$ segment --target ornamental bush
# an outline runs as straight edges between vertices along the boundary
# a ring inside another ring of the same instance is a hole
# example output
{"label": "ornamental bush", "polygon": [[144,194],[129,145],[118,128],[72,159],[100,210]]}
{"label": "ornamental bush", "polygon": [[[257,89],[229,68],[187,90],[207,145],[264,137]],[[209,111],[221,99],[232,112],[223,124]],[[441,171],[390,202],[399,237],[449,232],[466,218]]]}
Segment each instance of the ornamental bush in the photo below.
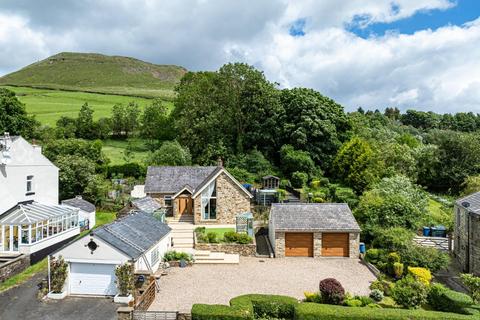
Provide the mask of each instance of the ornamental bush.
{"label": "ornamental bush", "polygon": [[404,269],[404,265],[403,264],[399,262],[395,262],[393,265],[393,274],[397,280],[398,279],[401,278],[403,274]]}
{"label": "ornamental bush", "polygon": [[206,235],[206,236],[205,240],[209,243],[218,243],[217,234],[218,233],[212,232],[208,232]]}
{"label": "ornamental bush", "polygon": [[334,304],[338,305],[343,303],[344,298],[345,294],[345,291],[343,287],[340,282],[333,278],[326,278],[320,282],[319,287],[323,303]]}
{"label": "ornamental bush", "polygon": [[432,279],[431,271],[425,268],[417,267],[408,267],[408,273],[412,275],[418,280],[427,286],[429,286]]}
{"label": "ornamental bush", "polygon": [[372,242],[372,246],[376,248],[380,248],[395,252],[404,249],[412,244],[412,241],[415,235],[415,233],[407,229],[400,227],[396,227],[392,228],[379,228],[374,230],[374,237]]}
{"label": "ornamental bush", "polygon": [[134,287],[134,265],[128,262],[115,268],[115,274],[116,278],[115,282],[117,286],[120,296],[127,296],[133,293]]}
{"label": "ornamental bush", "polygon": [[426,286],[421,282],[417,280],[411,275],[407,275],[407,276],[397,282],[393,288],[391,293],[392,297],[396,303],[403,306],[407,308],[418,308],[427,301],[427,297],[428,291]]}
{"label": "ornamental bush", "polygon": [[58,258],[60,259],[52,258],[50,262],[51,289],[53,293],[61,293],[63,289],[67,276],[67,272],[68,264],[64,261],[63,257]]}
{"label": "ornamental bush", "polygon": [[381,291],[386,296],[390,296],[391,294],[391,290],[393,289],[394,285],[394,283],[384,279],[379,279],[374,281],[373,281],[370,286],[370,290],[374,290],[377,289]]}
{"label": "ornamental bush", "polygon": [[476,303],[480,303],[480,277],[475,276],[472,274],[461,274],[461,279],[464,285],[469,289],[471,296]]}
{"label": "ornamental bush", "polygon": [[426,268],[435,273],[440,270],[447,267],[449,265],[450,259],[449,255],[434,248],[423,247],[412,244],[399,252],[401,256],[403,262],[406,266],[421,267]]}
{"label": "ornamental bush", "polygon": [[304,294],[305,298],[304,301],[307,302],[311,302],[320,303],[322,302],[321,297],[319,292],[309,292],[305,291]]}
{"label": "ornamental bush", "polygon": [[374,301],[379,302],[384,298],[384,295],[382,291],[378,289],[375,289],[371,291],[369,297],[374,300]]}
{"label": "ornamental bush", "polygon": [[431,286],[429,291],[428,298],[428,302],[435,310],[467,314],[470,314],[471,312],[468,308],[474,303],[473,299],[469,296],[465,294],[447,288],[441,284],[436,283]]}
{"label": "ornamental bush", "polygon": [[167,251],[164,255],[163,260],[166,261],[175,261],[184,260],[188,262],[192,260],[193,260],[192,255],[189,254],[184,252],[178,252],[174,250],[172,251]]}

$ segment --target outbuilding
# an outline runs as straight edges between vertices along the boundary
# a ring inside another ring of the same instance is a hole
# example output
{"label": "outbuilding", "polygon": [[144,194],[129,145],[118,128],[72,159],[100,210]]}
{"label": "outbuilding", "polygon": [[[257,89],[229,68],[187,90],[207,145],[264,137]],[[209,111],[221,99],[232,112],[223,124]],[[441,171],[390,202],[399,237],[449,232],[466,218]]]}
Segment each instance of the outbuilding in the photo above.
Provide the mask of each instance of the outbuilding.
{"label": "outbuilding", "polygon": [[75,208],[79,209],[78,215],[79,225],[82,231],[84,230],[91,229],[95,226],[96,222],[95,218],[96,216],[96,209],[95,205],[83,199],[82,196],[79,195],[74,198],[65,200],[62,201],[62,204]]}
{"label": "outbuilding", "polygon": [[117,293],[115,271],[116,267],[128,262],[134,263],[136,273],[149,274],[156,272],[165,253],[171,247],[170,227],[156,219],[150,214],[143,212],[135,212],[107,225],[94,230],[88,235],[73,242],[51,255],[51,258],[63,258],[68,264],[68,274],[64,289],[69,295],[83,295],[112,296]]}
{"label": "outbuilding", "polygon": [[275,257],[287,257],[291,256],[296,257],[343,257],[358,258],[359,254],[359,244],[360,228],[347,204],[343,203],[281,203],[276,204],[272,204],[269,220],[269,238],[275,253]]}

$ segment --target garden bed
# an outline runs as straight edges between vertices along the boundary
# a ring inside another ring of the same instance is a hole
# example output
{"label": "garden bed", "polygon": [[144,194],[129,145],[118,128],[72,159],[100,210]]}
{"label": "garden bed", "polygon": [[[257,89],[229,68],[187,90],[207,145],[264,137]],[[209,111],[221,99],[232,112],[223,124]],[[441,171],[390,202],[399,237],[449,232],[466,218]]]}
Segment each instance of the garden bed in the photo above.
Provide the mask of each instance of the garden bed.
{"label": "garden bed", "polygon": [[[197,250],[202,250],[214,252],[223,252],[229,254],[238,254],[241,256],[256,256],[256,247],[255,238],[250,238],[251,243],[241,243],[227,242],[224,235],[234,233],[234,229],[224,228],[207,228],[203,233],[198,230],[195,231],[194,240],[194,248]],[[215,242],[207,242],[209,238],[205,237],[210,233],[215,233],[216,235]],[[202,237],[207,239],[207,241],[201,239]]]}

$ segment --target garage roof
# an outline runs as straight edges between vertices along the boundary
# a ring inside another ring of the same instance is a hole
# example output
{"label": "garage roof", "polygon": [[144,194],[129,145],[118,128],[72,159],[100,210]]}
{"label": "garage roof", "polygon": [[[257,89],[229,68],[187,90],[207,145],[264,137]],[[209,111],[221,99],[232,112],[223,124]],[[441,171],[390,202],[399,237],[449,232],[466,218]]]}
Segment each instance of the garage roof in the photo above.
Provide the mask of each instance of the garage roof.
{"label": "garage roof", "polygon": [[285,204],[272,204],[270,216],[271,222],[275,231],[360,231],[360,228],[353,215],[347,203],[287,203]]}
{"label": "garage roof", "polygon": [[130,214],[114,222],[94,230],[93,235],[108,243],[117,249],[126,254],[131,258],[136,259],[155,245],[172,230],[171,228],[146,212],[138,211]]}

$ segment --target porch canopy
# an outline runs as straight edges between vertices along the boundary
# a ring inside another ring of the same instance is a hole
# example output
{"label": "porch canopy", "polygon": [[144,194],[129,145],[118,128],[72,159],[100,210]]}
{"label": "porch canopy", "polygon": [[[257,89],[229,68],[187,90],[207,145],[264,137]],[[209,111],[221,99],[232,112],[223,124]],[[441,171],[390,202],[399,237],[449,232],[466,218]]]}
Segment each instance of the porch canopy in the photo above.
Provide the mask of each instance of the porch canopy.
{"label": "porch canopy", "polygon": [[78,213],[79,209],[67,206],[59,205],[48,205],[35,202],[29,203],[21,203],[0,217],[0,243],[4,241],[5,249],[9,247],[8,243],[10,238],[10,250],[18,248],[18,239],[21,239],[20,244],[31,244],[56,235],[71,229],[78,227]]}

